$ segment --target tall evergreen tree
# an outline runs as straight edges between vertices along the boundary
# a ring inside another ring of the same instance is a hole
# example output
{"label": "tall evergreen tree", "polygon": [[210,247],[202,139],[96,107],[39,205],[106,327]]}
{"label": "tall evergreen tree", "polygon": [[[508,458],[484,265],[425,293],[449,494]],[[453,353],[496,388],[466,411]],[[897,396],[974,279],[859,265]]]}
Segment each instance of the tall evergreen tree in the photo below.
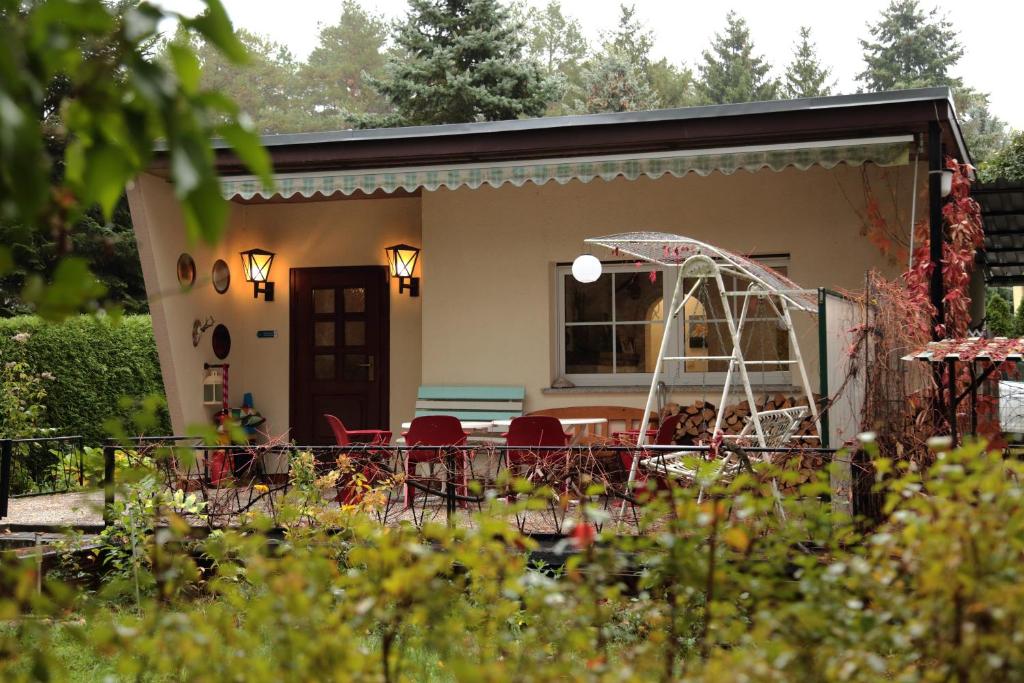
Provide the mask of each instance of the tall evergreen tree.
{"label": "tall evergreen tree", "polygon": [[1013,336],[1020,338],[1024,337],[1024,301],[1023,299],[1018,307],[1014,317]]}
{"label": "tall evergreen tree", "polygon": [[950,76],[950,71],[963,55],[964,51],[953,25],[935,9],[925,12],[917,0],[892,0],[877,23],[869,25],[870,40],[860,39],[866,68],[858,77],[868,91],[879,91],[940,85],[959,86],[962,80]]}
{"label": "tall evergreen tree", "polygon": [[699,65],[700,80],[698,87],[701,94],[707,101],[714,104],[759,101],[777,99],[779,92],[779,82],[770,76],[771,66],[760,56],[754,56],[754,47],[746,21],[731,10],[726,17],[727,24],[724,33],[716,34],[709,50],[703,51],[703,63]]}
{"label": "tall evergreen tree", "polygon": [[644,25],[636,16],[635,5],[620,4],[620,15],[616,29],[605,34],[603,48],[605,53],[617,55],[634,67],[637,71],[646,73],[651,58],[650,53],[654,40],[653,32]]}
{"label": "tall evergreen tree", "polygon": [[661,106],[668,107],[681,107],[690,106],[700,103],[700,98],[697,92],[697,84],[692,69],[685,66],[677,67],[668,62],[665,57],[660,60],[651,63],[648,69],[648,74],[652,89],[659,99]]}
{"label": "tall evergreen tree", "polygon": [[954,99],[967,144],[976,163],[983,162],[994,154],[1008,142],[1008,132],[1006,123],[991,114],[988,107],[988,95],[969,87],[951,73],[964,53],[955,26],[935,9],[924,11],[917,0],[892,0],[877,23],[869,25],[870,39],[860,41],[867,69],[857,76],[867,90],[876,91],[949,85],[954,90]]}
{"label": "tall evergreen tree", "polygon": [[524,24],[526,33],[526,54],[540,66],[545,76],[556,84],[558,95],[548,108],[548,114],[555,115],[567,113],[573,109],[573,103],[581,99],[583,72],[583,66],[589,47],[579,20],[564,14],[559,0],[551,0],[542,8],[528,7],[521,3],[512,6],[514,18]]}
{"label": "tall evergreen tree", "polygon": [[987,182],[1003,179],[1015,182],[1024,182],[1024,131],[1015,132],[1005,146],[980,166],[980,180]]}
{"label": "tall evergreen tree", "polygon": [[989,109],[989,95],[967,86],[962,86],[954,89],[954,102],[963,134],[975,164],[981,164],[996,156],[997,152],[1003,149],[1010,143],[1011,133],[1006,122],[991,113]]}
{"label": "tall evergreen tree", "polygon": [[805,26],[800,28],[800,39],[795,48],[793,60],[787,68],[782,85],[783,94],[788,98],[801,98],[827,96],[831,94],[835,81],[830,81],[831,69],[823,66],[818,58],[815,45],[810,38],[811,27]]}
{"label": "tall evergreen tree", "polygon": [[689,68],[673,66],[665,57],[655,62],[651,54],[654,40],[653,32],[637,18],[635,6],[622,4],[616,29],[604,33],[601,49],[587,64],[584,71],[584,98],[576,109],[585,112],[648,110],[664,106],[673,107],[686,106],[697,103],[693,73]]}
{"label": "tall evergreen tree", "polygon": [[69,250],[88,261],[91,272],[106,289],[105,301],[120,306],[126,313],[144,313],[149,310],[138,251],[126,200],[122,197],[109,222],[104,221],[99,210],[93,208],[75,225],[75,229],[66,237],[70,244],[64,245],[50,233],[36,230],[28,226],[0,222],[0,243],[10,249],[13,267],[0,277],[0,318],[30,313],[34,310],[21,297],[24,286],[33,276],[51,278],[60,260],[62,252]]}
{"label": "tall evergreen tree", "polygon": [[653,44],[653,34],[636,16],[635,6],[622,4],[616,29],[604,33],[601,50],[585,65],[583,79],[583,98],[576,108],[583,113],[616,112],[654,109],[660,106],[660,100],[653,87],[650,71],[651,62],[650,51]]}
{"label": "tall evergreen tree", "polygon": [[551,0],[541,9],[530,7],[524,10],[519,8],[526,31],[526,54],[534,59],[548,76],[567,75],[579,71],[580,64],[586,56],[589,47],[579,20],[564,14],[559,0]]}
{"label": "tall evergreen tree", "polygon": [[584,97],[580,110],[584,113],[635,111],[655,109],[660,106],[660,100],[648,80],[647,75],[640,71],[622,55],[614,52],[603,55],[589,64],[584,73]]}
{"label": "tall evergreen tree", "polygon": [[553,83],[543,75],[539,66],[523,56],[525,44],[521,26],[511,20],[509,11],[496,0],[410,0],[410,9],[405,21],[397,26],[394,37],[398,53],[387,62],[384,79],[373,81],[374,87],[391,103],[394,115],[358,119],[359,125],[418,125],[510,119],[542,115],[554,94]]}
{"label": "tall evergreen tree", "polygon": [[385,47],[390,27],[384,17],[367,11],[355,0],[343,0],[338,22],[322,28],[319,34],[319,42],[299,71],[299,79],[305,90],[305,107],[322,128],[342,126],[350,114],[383,113],[389,110],[388,101],[367,84],[367,77],[382,77],[387,57]]}
{"label": "tall evergreen tree", "polygon": [[268,38],[239,28],[235,33],[250,57],[244,64],[238,64],[225,57],[216,47],[204,42],[193,41],[192,45],[200,61],[202,87],[225,94],[236,102],[241,110],[250,116],[257,130],[265,134],[304,131],[316,126],[302,105],[302,88],[297,77],[299,65],[287,47]]}
{"label": "tall evergreen tree", "polygon": [[994,336],[1013,336],[1015,325],[1010,303],[997,293],[990,295],[986,304],[986,309],[985,326],[988,332]]}

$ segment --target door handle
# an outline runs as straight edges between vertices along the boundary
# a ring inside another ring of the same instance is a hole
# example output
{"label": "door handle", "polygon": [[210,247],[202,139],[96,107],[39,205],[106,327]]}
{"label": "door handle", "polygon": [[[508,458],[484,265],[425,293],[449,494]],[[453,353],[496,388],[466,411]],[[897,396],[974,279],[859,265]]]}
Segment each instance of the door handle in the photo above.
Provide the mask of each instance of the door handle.
{"label": "door handle", "polygon": [[362,364],[357,364],[358,367],[364,367],[368,368],[368,381],[375,381],[375,358],[372,354],[368,358],[368,363]]}

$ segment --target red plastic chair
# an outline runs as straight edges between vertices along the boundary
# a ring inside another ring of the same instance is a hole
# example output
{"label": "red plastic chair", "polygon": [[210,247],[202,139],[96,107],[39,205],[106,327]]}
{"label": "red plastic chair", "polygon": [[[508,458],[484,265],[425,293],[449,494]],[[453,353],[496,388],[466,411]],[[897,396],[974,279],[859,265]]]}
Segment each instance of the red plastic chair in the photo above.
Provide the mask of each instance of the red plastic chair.
{"label": "red plastic chair", "polygon": [[[530,450],[536,447],[566,447],[570,444],[574,434],[564,431],[561,423],[556,417],[535,415],[518,417],[513,419],[505,436],[507,446],[517,450],[508,450],[506,454],[507,459],[506,464],[510,471],[524,466],[528,469],[527,478],[534,476],[538,468],[549,467],[568,456],[568,451],[542,451]],[[510,495],[508,499],[513,500],[515,495]]]}
{"label": "red plastic chair", "polygon": [[[336,446],[348,446],[360,443],[367,443],[375,445],[386,445],[391,441],[392,432],[385,430],[348,430],[340,419],[330,414],[323,414],[334,434]],[[354,482],[354,475],[350,472],[338,484],[338,502],[342,504],[353,504],[359,501],[361,492]],[[361,472],[366,483],[371,485],[381,478],[381,473],[378,467],[368,459],[362,468]],[[376,454],[376,451],[369,450],[359,454],[371,457]]]}
{"label": "red plastic chair", "polygon": [[[674,443],[676,431],[679,423],[684,417],[683,413],[666,417],[657,431],[651,445],[670,445]],[[628,451],[620,451],[620,460],[625,471],[628,473],[632,466],[633,462],[633,453]]]}
{"label": "red plastic chair", "polygon": [[[460,421],[455,416],[441,415],[415,417],[408,430],[404,435],[407,446],[465,446],[468,435],[462,428]],[[429,481],[434,477],[420,477],[416,475],[416,466],[422,464],[443,464],[446,460],[446,452],[440,449],[431,449],[417,450],[407,450],[405,466],[406,481],[404,502],[407,509],[411,506],[414,495],[414,489],[411,484],[412,480]],[[466,474],[472,452],[460,448],[456,461],[456,473],[451,473],[462,481],[456,488],[457,495],[465,495],[467,488]]]}
{"label": "red plastic chair", "polygon": [[541,452],[528,450],[534,447],[566,447],[574,436],[570,433],[565,432],[559,420],[551,416],[521,416],[513,419],[505,436],[507,446],[514,448],[521,447],[525,450],[508,450],[508,465],[528,464],[532,465],[539,461],[552,461],[564,455],[557,452]]}
{"label": "red plastic chair", "polygon": [[[340,419],[333,415],[329,414],[323,414],[328,423],[335,437],[336,445],[341,446],[346,446],[355,443],[369,443],[377,445],[386,445],[391,441],[392,432],[385,430],[348,430]],[[359,437],[369,437],[361,439]],[[353,437],[358,438],[354,440]]]}

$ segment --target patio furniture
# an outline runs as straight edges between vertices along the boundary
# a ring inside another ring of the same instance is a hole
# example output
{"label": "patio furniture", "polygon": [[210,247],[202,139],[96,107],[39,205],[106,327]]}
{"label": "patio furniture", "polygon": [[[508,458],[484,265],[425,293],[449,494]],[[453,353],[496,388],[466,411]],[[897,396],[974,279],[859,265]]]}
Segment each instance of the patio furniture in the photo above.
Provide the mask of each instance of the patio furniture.
{"label": "patio furniture", "polygon": [[483,385],[457,386],[425,385],[419,387],[414,417],[437,415],[453,416],[465,422],[488,422],[501,419],[511,419],[522,415],[525,396],[525,388],[521,386],[487,386]]}
{"label": "patio furniture", "polygon": [[[687,237],[658,232],[634,232],[586,239],[585,244],[602,246],[619,254],[664,267],[675,268],[675,282],[670,302],[664,309],[665,323],[644,411],[653,410],[665,360],[680,363],[694,362],[697,357],[702,362],[723,362],[727,364],[719,406],[724,406],[735,374],[739,377],[751,411],[750,420],[760,446],[768,446],[760,416],[770,411],[762,411],[755,401],[750,376],[752,369],[792,365],[796,367],[809,408],[821,435],[820,423],[809,378],[791,315],[792,310],[815,314],[818,309],[818,292],[802,289],[784,275],[748,258]],[[675,355],[669,351],[669,338],[679,333],[686,316],[680,317],[689,301],[710,302],[717,298],[732,343],[722,343],[722,354]],[[752,300],[756,308],[769,308],[780,330],[787,331],[792,359],[747,358],[745,354],[743,341],[751,326],[763,324],[761,317],[770,317],[761,311],[748,319]],[[720,433],[725,410],[718,410],[712,434]],[[640,459],[634,461],[628,480],[632,484]],[[738,283],[727,288],[724,277]],[[638,445],[642,445],[645,434],[640,434]]]}
{"label": "patio furniture", "polygon": [[548,416],[522,416],[511,421],[508,432],[504,434],[506,445],[511,448],[522,448],[522,450],[510,450],[506,452],[507,466],[511,471],[515,467],[526,466],[532,475],[540,468],[566,457],[567,451],[535,451],[530,449],[537,447],[563,447],[568,446],[573,435],[563,430],[563,425],[558,419]]}
{"label": "patio furniture", "polygon": [[[643,427],[644,413],[642,409],[619,406],[576,406],[572,407],[554,408],[529,412],[529,416],[552,416],[560,419],[564,425],[574,427],[575,436],[573,443],[594,443],[609,440],[612,426],[621,427],[615,431],[639,430]],[[647,423],[652,423],[656,419],[652,411]]]}
{"label": "patio furniture", "polygon": [[[564,447],[569,445],[574,434],[565,431],[561,422],[556,418],[549,416],[524,416],[513,419],[509,426],[508,432],[504,434],[506,445],[517,450],[507,450],[506,455],[506,466],[512,474],[518,469],[524,470],[525,479],[535,485],[552,479],[552,475],[558,470],[559,460],[564,464],[569,456],[569,451],[550,451],[546,447]],[[524,530],[525,518],[517,513],[517,521],[520,531]],[[509,493],[508,498],[509,502],[515,501],[515,493]],[[533,450],[543,446],[546,450]],[[569,482],[564,482],[566,488]]]}
{"label": "patio furniture", "polygon": [[[373,460],[377,450],[360,449],[356,451],[358,461],[350,472],[343,474],[337,485],[337,501],[344,505],[354,504],[361,498],[361,492],[355,480],[354,470],[359,469],[366,485],[372,485],[381,478],[381,470]],[[323,414],[334,434],[336,446],[347,446],[365,443],[376,445],[386,445],[391,441],[392,432],[385,430],[348,430],[340,419],[331,414]]]}
{"label": "patio furniture", "polygon": [[325,413],[324,417],[327,421],[335,438],[336,445],[344,446],[356,443],[367,443],[385,445],[391,441],[392,431],[374,429],[360,430],[348,430],[342,421],[334,415]]}
{"label": "patio furniture", "polygon": [[[675,440],[676,430],[679,423],[685,416],[684,414],[678,414],[667,417],[657,430],[649,430],[648,435],[651,439],[652,445],[669,445],[673,444]],[[626,472],[631,471],[634,457],[633,452],[622,451],[619,453],[621,462]],[[633,438],[627,445],[636,445],[639,431],[625,432],[624,434]]]}
{"label": "patio furniture", "polygon": [[[740,444],[751,443],[765,447],[783,449],[789,445],[802,422],[809,413],[807,405],[797,407],[759,412],[761,435],[754,436],[754,419],[748,418],[740,434],[724,437]],[[682,461],[687,457],[693,457],[693,453],[681,452],[644,458],[637,464],[650,472],[689,482],[695,481],[698,475],[698,469]],[[710,483],[732,480],[739,472],[743,464],[736,453],[730,452],[717,461],[717,470],[712,474]],[[770,482],[780,516],[784,518],[780,493],[774,477]],[[767,462],[773,453],[762,451],[748,456],[753,462]],[[702,485],[697,501],[702,501],[706,487]]]}
{"label": "patio furniture", "polygon": [[[451,477],[461,478],[462,482],[455,487],[456,494],[465,496],[467,485],[466,476],[472,453],[459,446],[465,446],[468,434],[462,429],[460,422],[456,417],[448,415],[429,415],[414,418],[408,431],[403,435],[408,446],[427,446],[436,448],[413,449],[406,452],[405,469],[406,478],[404,503],[407,510],[412,506],[415,488],[411,483],[418,482],[441,481],[433,475],[435,465],[445,465],[445,492],[449,499],[449,508],[454,508],[451,483]],[[420,477],[415,473],[418,465],[428,465],[429,477]],[[452,447],[444,449],[437,447]]]}

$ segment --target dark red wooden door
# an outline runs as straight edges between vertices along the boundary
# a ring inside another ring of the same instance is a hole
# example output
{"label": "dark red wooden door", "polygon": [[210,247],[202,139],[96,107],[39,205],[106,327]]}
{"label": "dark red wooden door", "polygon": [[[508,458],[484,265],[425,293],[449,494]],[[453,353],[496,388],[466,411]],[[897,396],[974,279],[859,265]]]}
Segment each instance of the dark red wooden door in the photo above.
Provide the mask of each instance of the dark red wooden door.
{"label": "dark red wooden door", "polygon": [[340,418],[349,429],[388,428],[389,293],[386,267],[367,266],[362,267],[313,268],[291,269],[290,274],[290,334],[291,368],[290,410],[291,438],[298,444],[320,445],[335,443],[323,413],[330,413]]}

